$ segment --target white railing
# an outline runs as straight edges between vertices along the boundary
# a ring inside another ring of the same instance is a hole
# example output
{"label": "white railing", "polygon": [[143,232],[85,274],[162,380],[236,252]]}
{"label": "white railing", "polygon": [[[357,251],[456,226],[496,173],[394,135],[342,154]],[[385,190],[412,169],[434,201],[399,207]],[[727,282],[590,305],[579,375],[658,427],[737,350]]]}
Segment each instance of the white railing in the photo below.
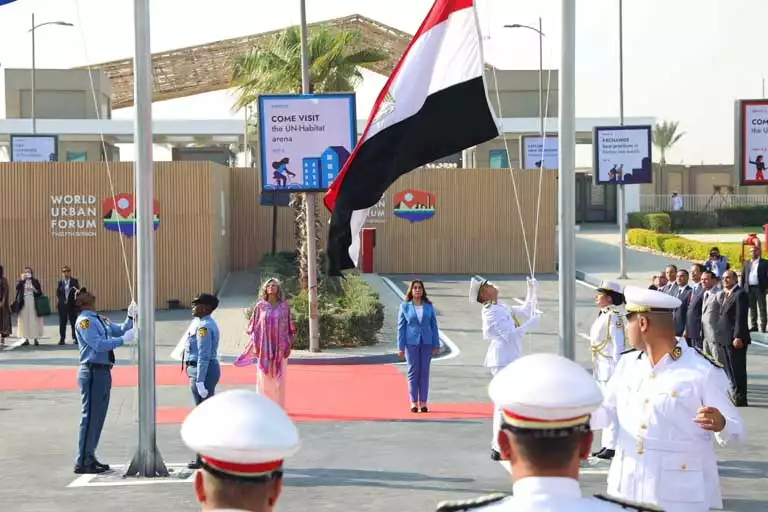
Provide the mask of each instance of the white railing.
{"label": "white railing", "polygon": [[[721,195],[716,194],[714,195],[681,195],[684,211],[691,211],[708,212],[713,213],[720,208],[739,206],[768,206],[768,195],[739,195],[735,194]],[[640,195],[640,212],[672,211],[672,199],[671,195]]]}

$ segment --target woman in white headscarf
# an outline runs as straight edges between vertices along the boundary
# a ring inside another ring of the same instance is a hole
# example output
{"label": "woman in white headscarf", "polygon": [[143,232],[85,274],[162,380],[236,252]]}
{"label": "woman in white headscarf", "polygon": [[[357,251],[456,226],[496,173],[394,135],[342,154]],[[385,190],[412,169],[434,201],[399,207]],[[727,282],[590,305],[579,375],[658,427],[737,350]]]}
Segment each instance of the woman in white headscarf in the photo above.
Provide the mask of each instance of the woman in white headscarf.
{"label": "woman in white headscarf", "polygon": [[254,307],[246,333],[251,338],[244,351],[234,364],[238,366],[250,365],[255,361],[257,365],[257,393],[265,395],[285,409],[286,374],[288,359],[291,352],[295,330],[291,317],[290,305],[284,300],[280,281],[274,277],[266,281],[262,287],[260,299]]}

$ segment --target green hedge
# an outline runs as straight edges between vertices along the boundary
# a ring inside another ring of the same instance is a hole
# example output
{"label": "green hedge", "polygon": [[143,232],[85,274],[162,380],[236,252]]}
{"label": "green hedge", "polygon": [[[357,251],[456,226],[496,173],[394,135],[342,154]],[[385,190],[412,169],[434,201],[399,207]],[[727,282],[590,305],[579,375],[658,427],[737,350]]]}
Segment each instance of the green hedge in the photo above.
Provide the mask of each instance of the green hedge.
{"label": "green hedge", "polygon": [[[369,345],[376,343],[378,334],[384,323],[384,308],[379,296],[359,275],[353,273],[347,275],[345,280],[323,277],[318,281],[318,312],[321,348]],[[308,292],[300,290],[298,278],[298,264],[295,253],[266,254],[259,263],[262,282],[271,277],[277,277],[283,283],[285,296],[291,305],[293,319],[296,329],[293,348],[305,350],[309,348]],[[249,318],[252,311],[248,309],[245,314]]]}
{"label": "green hedge", "polygon": [[735,207],[722,208],[717,210],[718,225],[722,227],[762,226],[768,223],[768,206],[739,206]]}
{"label": "green hedge", "polygon": [[722,255],[727,257],[732,270],[741,270],[741,243],[723,243],[701,242],[670,234],[657,233],[653,231],[644,229],[631,229],[626,232],[628,245],[643,247],[691,261],[704,262],[709,258],[709,250],[716,245]]}
{"label": "green hedge", "polygon": [[718,218],[717,214],[707,212],[687,211],[667,211],[663,212],[633,212],[628,215],[628,228],[633,229],[654,229],[651,223],[651,218],[660,215],[666,216],[669,220],[669,230],[659,232],[681,232],[686,230],[699,229],[706,229],[718,227]]}

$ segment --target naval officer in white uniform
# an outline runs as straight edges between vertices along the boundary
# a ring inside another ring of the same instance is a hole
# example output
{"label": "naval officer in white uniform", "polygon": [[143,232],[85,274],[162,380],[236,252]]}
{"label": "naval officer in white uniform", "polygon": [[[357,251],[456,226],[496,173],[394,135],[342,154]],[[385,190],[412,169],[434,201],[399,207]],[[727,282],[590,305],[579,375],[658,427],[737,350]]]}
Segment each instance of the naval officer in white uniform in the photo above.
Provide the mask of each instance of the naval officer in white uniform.
{"label": "naval officer in white uniform", "polygon": [[[590,345],[593,362],[593,375],[604,392],[621,354],[624,350],[625,335],[624,330],[624,303],[623,286],[618,283],[610,281],[603,281],[597,291],[595,302],[599,309],[598,315],[590,330]],[[602,459],[610,460],[615,454],[616,423],[602,431],[601,440],[601,449],[592,455]]]}
{"label": "naval officer in white uniform", "polygon": [[[498,290],[489,280],[479,280],[473,277],[470,283],[469,302],[482,304],[482,331],[484,339],[490,341],[484,364],[489,370],[491,375],[495,375],[503,368],[523,355],[523,338],[524,334],[538,325],[540,319],[536,313],[537,292],[538,286],[535,279],[527,279],[527,290],[524,304],[519,307],[507,305],[498,299]],[[501,411],[497,407],[494,412],[491,456],[492,460],[500,460],[500,453],[497,441],[497,436],[501,423]]]}
{"label": "naval officer in white uniform", "polygon": [[181,428],[181,436],[187,447],[199,454],[201,469],[196,473],[194,483],[195,494],[205,512],[219,511],[272,512],[282,490],[283,461],[298,451],[300,443],[297,429],[282,408],[264,396],[248,390],[234,390],[216,394],[199,405],[188,415]]}
{"label": "naval officer in white uniform", "polygon": [[589,426],[590,414],[600,407],[604,396],[597,383],[581,365],[555,354],[538,353],[522,357],[499,372],[490,384],[489,394],[494,403],[503,410],[502,428],[498,435],[500,448],[505,459],[510,462],[513,485],[513,496],[494,495],[466,502],[444,502],[437,506],[440,512],[476,509],[485,512],[617,512],[623,510],[649,511],[659,509],[602,496],[583,496],[579,484],[579,463],[588,457],[594,438]]}
{"label": "naval officer in white uniform", "polygon": [[624,289],[627,310],[626,325],[627,339],[632,348],[622,356],[609,383],[602,407],[593,416],[593,428],[603,428],[613,421],[619,422],[616,449],[608,477],[608,494],[619,498],[655,504],[668,512],[700,512],[723,507],[713,438],[721,445],[742,443],[746,436],[743,421],[728,395],[729,384],[722,366],[698,350],[675,338],[675,329],[672,312],[681,305],[680,299],[656,291],[629,286]]}

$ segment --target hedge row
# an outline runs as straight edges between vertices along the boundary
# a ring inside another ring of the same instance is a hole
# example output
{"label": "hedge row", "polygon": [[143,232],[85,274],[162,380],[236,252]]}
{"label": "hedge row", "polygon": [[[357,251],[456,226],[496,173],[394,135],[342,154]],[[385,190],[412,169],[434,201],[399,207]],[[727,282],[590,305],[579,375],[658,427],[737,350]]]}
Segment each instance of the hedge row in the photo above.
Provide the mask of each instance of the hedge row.
{"label": "hedge row", "polygon": [[628,214],[628,229],[653,229],[650,225],[649,216],[664,214],[669,217],[669,232],[679,232],[694,229],[708,229],[723,227],[761,226],[768,223],[768,206],[737,206],[717,209],[713,212],[687,211],[635,212]]}
{"label": "hedge row", "polygon": [[[368,345],[376,343],[378,334],[384,323],[384,307],[378,294],[357,274],[347,274],[345,280],[323,277],[318,280],[318,312],[321,348]],[[308,292],[300,290],[298,278],[298,263],[295,253],[266,254],[259,263],[262,282],[271,277],[275,277],[281,280],[286,298],[290,303],[296,331],[294,341],[294,349],[309,349]],[[251,310],[247,310],[246,317],[250,318]]]}
{"label": "hedge row", "polygon": [[716,245],[722,255],[727,257],[732,270],[741,270],[742,245],[738,243],[721,243],[701,242],[666,233],[659,233],[645,229],[631,229],[626,232],[628,245],[643,247],[691,261],[704,262],[709,258],[710,249]]}

